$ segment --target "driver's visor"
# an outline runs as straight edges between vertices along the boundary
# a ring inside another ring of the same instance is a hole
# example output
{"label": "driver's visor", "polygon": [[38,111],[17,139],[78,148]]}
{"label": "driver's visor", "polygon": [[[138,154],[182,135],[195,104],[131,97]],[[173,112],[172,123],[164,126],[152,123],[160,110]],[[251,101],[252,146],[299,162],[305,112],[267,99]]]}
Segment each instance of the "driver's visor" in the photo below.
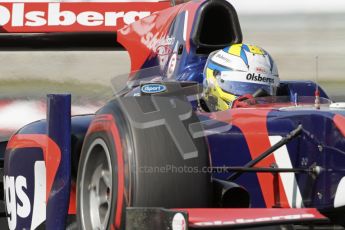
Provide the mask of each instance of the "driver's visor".
{"label": "driver's visor", "polygon": [[239,96],[246,94],[254,94],[257,90],[262,89],[266,91],[269,95],[274,95],[279,84],[279,78],[276,76],[264,74],[250,73],[246,72],[230,71],[223,71],[216,77],[219,86],[225,91],[234,95]]}

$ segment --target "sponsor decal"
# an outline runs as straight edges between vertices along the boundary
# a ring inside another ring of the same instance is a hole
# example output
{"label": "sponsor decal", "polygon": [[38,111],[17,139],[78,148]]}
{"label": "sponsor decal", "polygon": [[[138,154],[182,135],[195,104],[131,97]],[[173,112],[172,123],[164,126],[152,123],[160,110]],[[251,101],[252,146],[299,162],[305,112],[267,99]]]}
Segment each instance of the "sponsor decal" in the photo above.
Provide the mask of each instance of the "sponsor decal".
{"label": "sponsor decal", "polygon": [[212,58],[211,60],[218,64],[219,64],[223,66],[231,68],[231,66],[232,62],[233,62],[231,58],[232,58],[229,54],[224,52],[224,51],[220,50],[222,51],[217,52]]}
{"label": "sponsor decal", "polygon": [[265,68],[261,67],[256,67],[256,72],[264,74],[268,73],[267,72],[267,70]]}
{"label": "sponsor decal", "polygon": [[152,12],[166,8],[164,5],[157,3],[151,3],[147,2],[138,4],[122,3],[117,2],[113,3],[87,3],[83,2],[69,3],[57,3],[48,2],[44,3],[0,3],[0,25],[8,32],[38,32],[69,31],[73,32],[80,31],[114,31],[152,14]]}
{"label": "sponsor decal", "polygon": [[256,75],[255,73],[248,73],[246,77],[247,80],[251,81],[262,82],[266,83],[273,84],[275,83],[273,78],[266,77],[262,77],[261,74]]}
{"label": "sponsor decal", "polygon": [[141,91],[144,93],[149,94],[153,94],[163,92],[167,90],[165,89],[167,89],[165,85],[159,84],[148,84],[141,86]]}
{"label": "sponsor decal", "polygon": [[17,221],[17,216],[21,218],[27,218],[31,211],[31,205],[30,200],[26,192],[27,186],[27,179],[21,175],[16,177],[12,176],[4,176],[3,178],[4,184],[4,188],[6,204],[6,209],[9,216],[8,219],[8,225],[11,230],[16,229]]}
{"label": "sponsor decal", "polygon": [[159,64],[161,70],[163,70],[167,63],[170,55],[174,52],[173,51],[170,47],[169,45],[161,45],[157,47],[155,51],[152,52],[157,55],[157,57]]}
{"label": "sponsor decal", "polygon": [[186,225],[187,227],[186,221],[184,217],[181,213],[176,213],[173,218],[172,223],[172,230],[186,230]]}
{"label": "sponsor decal", "polygon": [[36,229],[39,225],[45,221],[46,217],[46,169],[44,161],[35,161],[34,166],[33,175],[27,175],[28,171],[24,172],[21,172],[17,175],[3,175],[4,191],[8,224],[10,230],[21,229]]}
{"label": "sponsor decal", "polygon": [[216,58],[217,58],[224,61],[224,62],[229,63],[231,62],[231,60],[223,55],[222,53],[218,53],[216,54]]}
{"label": "sponsor decal", "polygon": [[159,66],[160,66],[162,70],[167,63],[169,59],[169,57],[172,53],[173,51],[171,47],[175,42],[175,38],[173,37],[166,36],[160,37],[159,33],[153,34],[152,32],[148,32],[148,33],[142,36],[140,40],[140,42],[144,45],[150,50],[152,50],[152,53],[158,56]]}
{"label": "sponsor decal", "polygon": [[176,66],[177,62],[177,55],[175,52],[171,57],[168,65],[167,76],[169,78],[170,78],[174,75],[173,74],[175,71]]}
{"label": "sponsor decal", "polygon": [[258,84],[279,86],[279,77],[269,74],[263,74],[251,73],[235,71],[222,71],[221,73],[221,77],[224,81],[243,82],[253,83],[254,82]]}
{"label": "sponsor decal", "polygon": [[221,226],[232,225],[247,224],[254,223],[252,224],[263,222],[267,222],[278,221],[276,222],[285,221],[300,220],[317,218],[312,214],[296,214],[292,215],[284,215],[280,216],[264,217],[249,219],[243,218],[226,221],[218,220],[220,221],[200,222],[195,223],[195,225],[200,226]]}
{"label": "sponsor decal", "polygon": [[157,33],[153,34],[152,32],[148,32],[146,35],[141,38],[141,42],[149,49],[153,50],[153,52],[158,54],[159,50],[158,51],[159,47],[166,46],[164,47],[169,46],[169,47],[174,44],[175,40],[175,37],[171,37],[167,36],[159,37],[160,36],[159,33]]}
{"label": "sponsor decal", "polygon": [[336,208],[343,207],[345,206],[345,199],[344,195],[345,191],[345,177],[343,177],[340,181],[337,186],[337,189],[335,193],[334,203],[334,207]]}
{"label": "sponsor decal", "polygon": [[155,51],[156,52],[158,56],[164,56],[172,54],[173,50],[171,49],[169,45],[161,45],[157,47]]}
{"label": "sponsor decal", "polygon": [[223,67],[229,68],[231,70],[235,70],[240,71],[247,72],[249,67],[243,60],[241,57],[236,55],[230,54],[221,50],[212,56],[211,60],[215,63],[222,66]]}

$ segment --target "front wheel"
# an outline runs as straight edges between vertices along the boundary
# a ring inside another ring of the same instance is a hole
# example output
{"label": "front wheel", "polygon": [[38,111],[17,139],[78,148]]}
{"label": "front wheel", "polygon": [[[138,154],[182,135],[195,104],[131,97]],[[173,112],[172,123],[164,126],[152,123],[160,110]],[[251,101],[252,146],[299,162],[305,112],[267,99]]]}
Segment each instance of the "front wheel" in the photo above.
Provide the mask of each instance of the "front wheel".
{"label": "front wheel", "polygon": [[[133,106],[134,98],[122,98],[111,101],[99,111],[90,126],[83,145],[78,171],[77,184],[77,215],[79,226],[83,229],[125,229],[125,207],[132,207],[195,208],[206,207],[210,205],[212,188],[210,174],[195,171],[203,168],[209,166],[208,148],[204,137],[191,138],[197,152],[197,157],[186,159],[182,157],[178,147],[166,126],[162,125],[146,128],[137,127],[128,116],[124,110],[125,106]],[[137,103],[149,113],[155,109],[150,97],[139,97],[134,100]],[[183,121],[182,127],[188,130],[190,124],[198,122],[197,116],[192,112],[191,115]],[[172,103],[172,98],[161,98],[161,103]],[[194,171],[183,170],[184,169],[193,169]]]}
{"label": "front wheel", "polygon": [[116,183],[116,172],[113,172],[113,168],[112,166],[117,164],[117,160],[114,156],[114,147],[108,137],[105,133],[98,133],[91,136],[88,143],[86,154],[84,154],[80,162],[81,166],[81,176],[78,184],[79,186],[79,193],[80,217],[82,229],[97,229],[102,230],[108,229],[110,217],[114,215],[114,203],[117,191],[113,187]]}

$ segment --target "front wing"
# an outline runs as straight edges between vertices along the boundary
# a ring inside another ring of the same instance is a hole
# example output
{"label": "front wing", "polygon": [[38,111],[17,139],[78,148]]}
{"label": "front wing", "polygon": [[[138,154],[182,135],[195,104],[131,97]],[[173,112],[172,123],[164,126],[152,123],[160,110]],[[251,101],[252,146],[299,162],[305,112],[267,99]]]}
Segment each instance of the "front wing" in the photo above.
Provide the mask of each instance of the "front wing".
{"label": "front wing", "polygon": [[189,209],[181,209],[171,210],[159,208],[127,208],[126,219],[126,229],[129,230],[140,229],[144,230],[155,229],[183,230],[192,229],[232,229],[258,227],[262,226],[299,224],[303,225],[308,224],[327,223],[329,220],[315,209],[311,208],[293,209],[279,208],[255,209],[257,208],[239,209],[223,209],[219,208]]}

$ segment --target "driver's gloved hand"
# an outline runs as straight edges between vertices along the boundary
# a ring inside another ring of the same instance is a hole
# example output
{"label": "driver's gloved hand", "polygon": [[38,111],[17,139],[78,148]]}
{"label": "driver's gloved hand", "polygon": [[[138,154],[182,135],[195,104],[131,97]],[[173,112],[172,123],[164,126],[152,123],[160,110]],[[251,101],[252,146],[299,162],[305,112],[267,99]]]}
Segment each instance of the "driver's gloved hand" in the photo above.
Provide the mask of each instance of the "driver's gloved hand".
{"label": "driver's gloved hand", "polygon": [[233,108],[242,108],[249,107],[251,105],[255,104],[255,100],[253,96],[254,95],[248,94],[244,94],[246,95],[243,95],[239,97],[233,102],[232,107]]}

